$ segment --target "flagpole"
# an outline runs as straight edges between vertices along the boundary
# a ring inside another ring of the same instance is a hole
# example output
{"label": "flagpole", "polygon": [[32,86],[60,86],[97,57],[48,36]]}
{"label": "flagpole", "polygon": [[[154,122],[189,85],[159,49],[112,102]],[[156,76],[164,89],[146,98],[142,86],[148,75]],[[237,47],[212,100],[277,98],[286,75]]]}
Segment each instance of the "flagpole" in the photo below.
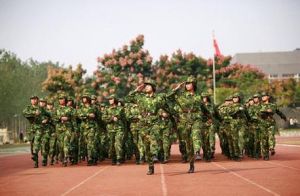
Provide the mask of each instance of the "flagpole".
{"label": "flagpole", "polygon": [[[216,85],[215,70],[215,54],[213,51],[213,92],[214,104],[216,104]],[[214,34],[214,30],[213,32],[213,42],[215,38]]]}

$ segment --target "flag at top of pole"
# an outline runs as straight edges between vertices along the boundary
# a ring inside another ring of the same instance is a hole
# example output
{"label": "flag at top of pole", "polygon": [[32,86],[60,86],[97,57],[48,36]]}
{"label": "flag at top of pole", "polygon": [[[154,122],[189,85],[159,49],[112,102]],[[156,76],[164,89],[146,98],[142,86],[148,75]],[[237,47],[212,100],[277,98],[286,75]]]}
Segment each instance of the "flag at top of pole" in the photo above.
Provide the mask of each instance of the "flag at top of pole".
{"label": "flag at top of pole", "polygon": [[215,54],[213,54],[217,57],[222,56],[222,55],[219,48],[217,41],[215,37],[214,32],[213,33],[213,45],[215,50]]}

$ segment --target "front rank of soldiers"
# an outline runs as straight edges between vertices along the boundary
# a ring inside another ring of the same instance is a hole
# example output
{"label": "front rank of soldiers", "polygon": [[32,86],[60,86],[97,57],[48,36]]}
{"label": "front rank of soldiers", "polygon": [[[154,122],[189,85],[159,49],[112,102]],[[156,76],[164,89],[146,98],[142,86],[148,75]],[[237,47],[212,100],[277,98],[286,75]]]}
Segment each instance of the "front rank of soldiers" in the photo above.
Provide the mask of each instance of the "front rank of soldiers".
{"label": "front rank of soldiers", "polygon": [[[210,94],[203,92],[199,94],[196,89],[197,85],[196,79],[191,76],[185,81],[181,83],[170,92],[162,93],[156,93],[156,83],[152,80],[146,80],[127,96],[119,99],[114,95],[107,96],[107,103],[98,103],[95,95],[85,91],[76,102],[74,98],[62,93],[58,94],[56,100],[39,98],[35,95],[30,97],[30,104],[22,112],[29,122],[27,133],[30,142],[32,158],[35,168],[39,167],[39,155],[41,155],[42,166],[52,165],[60,163],[64,166],[75,165],[83,161],[89,166],[95,165],[106,159],[110,159],[112,164],[118,166],[134,157],[136,164],[148,163],[148,175],[154,174],[154,162],[165,164],[169,162],[171,146],[174,142],[178,141],[183,163],[189,163],[188,173],[193,173],[195,169],[194,162],[201,159],[208,162],[215,158],[215,151],[216,135],[218,136],[222,154],[235,161],[240,161],[246,156],[256,159],[270,160],[270,155],[275,155],[275,135],[278,130],[273,115],[277,114],[286,121],[285,115],[279,111],[277,105],[272,101],[272,97],[268,93],[255,94],[243,102],[242,95],[238,93],[226,98],[225,102],[217,106],[211,101]],[[199,155],[202,150],[202,157]]]}

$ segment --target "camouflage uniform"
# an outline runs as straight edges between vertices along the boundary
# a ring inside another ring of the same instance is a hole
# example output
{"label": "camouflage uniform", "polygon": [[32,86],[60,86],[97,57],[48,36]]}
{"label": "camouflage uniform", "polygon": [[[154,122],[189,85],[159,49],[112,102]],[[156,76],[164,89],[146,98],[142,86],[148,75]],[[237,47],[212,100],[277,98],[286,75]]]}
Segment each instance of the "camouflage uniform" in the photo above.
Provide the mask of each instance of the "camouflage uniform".
{"label": "camouflage uniform", "polygon": [[[42,108],[37,105],[29,105],[24,109],[23,113],[24,117],[28,119],[30,124],[30,126],[28,130],[29,135],[29,139],[31,143],[32,147],[32,158],[35,163],[35,167],[38,167],[38,154],[41,148],[42,143],[42,139],[44,132],[44,120],[48,120],[49,116],[45,109]],[[32,96],[31,98],[37,98],[36,96]]]}
{"label": "camouflage uniform", "polygon": [[[123,154],[123,148],[122,150],[124,139],[124,133],[126,124],[125,123],[125,115],[124,108],[116,104],[108,107],[105,113],[104,115],[103,113],[103,118],[107,125],[107,129],[109,138],[109,154],[112,159],[112,164],[120,164],[122,160]],[[115,97],[111,95],[110,99],[115,99]],[[115,120],[112,118],[116,117],[116,119]]]}
{"label": "camouflage uniform", "polygon": [[230,123],[232,119],[232,118],[229,114],[230,107],[232,99],[233,98],[230,97],[226,98],[225,103],[221,104],[218,108],[219,113],[220,115],[221,121],[219,129],[219,136],[221,149],[223,154],[229,158],[231,158],[232,151],[233,147],[229,144],[231,144],[231,130]]}
{"label": "camouflage uniform", "polygon": [[51,125],[51,123],[52,125],[50,116],[51,118],[50,112],[49,114],[46,108],[46,105],[47,103],[45,99],[39,99],[40,103],[43,102],[44,102],[45,106],[42,107],[40,106],[47,114],[46,114],[48,117],[47,122],[42,124],[42,128],[44,131],[44,133],[41,140],[42,144],[41,149],[43,159],[42,161],[42,165],[45,166],[47,165],[50,148],[50,141],[51,133],[53,130]]}
{"label": "camouflage uniform", "polygon": [[[50,116],[50,120],[48,125],[50,130],[49,150],[49,152],[50,164],[53,165],[54,163],[54,159],[56,156],[56,161],[58,161],[58,151],[57,134],[55,129],[55,125],[53,120],[53,116],[55,111],[54,106],[51,110],[47,108],[47,112],[48,112]],[[53,106],[53,102],[52,101],[48,101],[47,104]]]}
{"label": "camouflage uniform", "polygon": [[[245,128],[247,120],[247,115],[244,106],[240,103],[233,103],[230,108],[229,113],[231,115],[232,119],[230,123],[231,129],[231,144],[232,148],[231,157],[235,160],[239,160],[243,157],[244,145],[244,140]],[[240,100],[240,94],[236,94],[232,97],[235,98],[239,98]]]}
{"label": "camouflage uniform", "polygon": [[[73,130],[73,120],[72,122],[73,116],[73,112],[72,108],[65,105],[59,105],[56,109],[56,111],[54,115],[54,119],[56,124],[56,131],[58,139],[58,145],[60,156],[60,160],[63,161],[63,166],[67,166],[67,163],[70,157],[70,141],[72,136]],[[65,95],[60,95],[59,99],[63,99],[67,100]],[[64,120],[64,117],[68,118]]]}
{"label": "camouflage uniform", "polygon": [[81,145],[85,150],[86,148],[86,154],[89,166],[97,164],[98,157],[97,150],[97,144],[99,128],[99,120],[101,116],[98,109],[90,103],[90,96],[86,94],[82,96],[82,98],[86,97],[88,100],[89,98],[89,103],[83,103],[82,107],[77,111],[77,115],[78,117],[81,121],[81,137],[80,141]]}
{"label": "camouflage uniform", "polygon": [[[189,173],[194,173],[194,155],[196,151],[200,151],[201,146],[200,133],[200,129],[202,122],[203,115],[207,112],[203,104],[200,96],[196,94],[191,94],[190,92],[186,91],[179,93],[179,91],[175,91],[175,97],[177,104],[176,108],[179,116],[178,128],[186,147],[187,153],[187,157],[190,164],[190,168]],[[192,77],[189,77],[186,83],[193,83],[195,88],[196,79]]]}
{"label": "camouflage uniform", "polygon": [[[260,111],[261,123],[262,127],[261,128],[261,147],[262,153],[264,160],[269,160],[269,150],[271,151],[272,155],[276,152],[274,150],[275,146],[275,141],[276,123],[273,117],[273,116],[276,112],[282,119],[286,120],[286,116],[281,112],[278,109],[276,104],[268,102],[263,102],[261,105]],[[261,95],[263,96],[261,97],[267,96],[269,96],[265,93]]]}

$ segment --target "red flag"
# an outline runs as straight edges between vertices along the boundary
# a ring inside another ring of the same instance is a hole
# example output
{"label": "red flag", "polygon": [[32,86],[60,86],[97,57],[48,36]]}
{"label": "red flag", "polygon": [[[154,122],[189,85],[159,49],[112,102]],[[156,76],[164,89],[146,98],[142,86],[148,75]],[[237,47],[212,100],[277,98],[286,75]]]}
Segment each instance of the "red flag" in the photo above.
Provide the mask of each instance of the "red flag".
{"label": "red flag", "polygon": [[220,57],[218,56],[222,56],[222,55],[219,49],[217,42],[215,38],[213,38],[213,43],[215,50],[215,56]]}

